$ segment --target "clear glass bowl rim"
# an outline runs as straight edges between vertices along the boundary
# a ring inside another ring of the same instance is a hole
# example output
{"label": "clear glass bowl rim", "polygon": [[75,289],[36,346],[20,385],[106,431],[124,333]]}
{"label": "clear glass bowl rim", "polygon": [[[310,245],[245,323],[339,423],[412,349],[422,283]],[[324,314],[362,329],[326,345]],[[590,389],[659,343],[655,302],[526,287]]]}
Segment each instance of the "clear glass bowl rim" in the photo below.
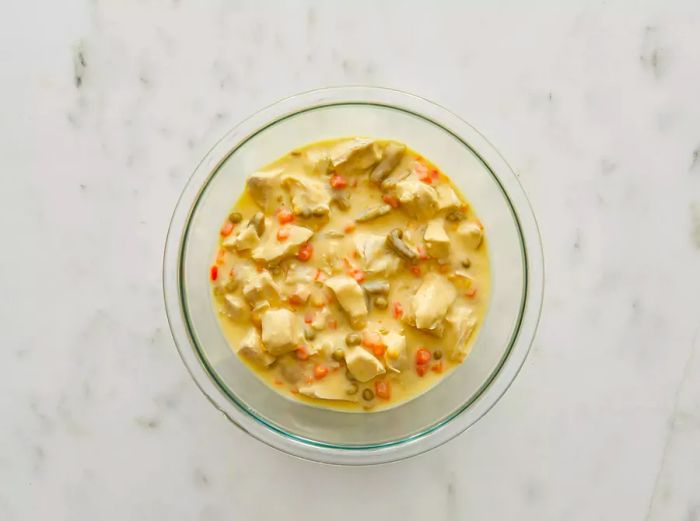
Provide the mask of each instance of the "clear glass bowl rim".
{"label": "clear glass bowl rim", "polygon": [[[318,89],[290,96],[256,112],[229,131],[209,150],[190,177],[174,209],[167,235],[163,260],[163,287],[166,312],[172,335],[179,354],[191,376],[206,398],[234,424],[253,437],[274,448],[301,458],[329,464],[360,465],[384,463],[407,458],[438,447],[470,427],[495,405],[516,377],[527,356],[540,319],[544,288],[544,269],[541,239],[535,216],[525,193],[511,167],[490,142],[475,128],[447,109],[419,96],[388,88],[361,86],[346,86]],[[267,423],[227,394],[202,359],[188,328],[180,278],[182,249],[184,237],[192,212],[203,189],[222,163],[244,142],[259,131],[290,116],[316,107],[357,103],[382,106],[406,111],[440,127],[473,151],[489,170],[507,198],[520,232],[525,264],[525,286],[520,321],[500,365],[473,399],[438,424],[412,436],[373,446],[347,446],[328,444],[299,437]]]}

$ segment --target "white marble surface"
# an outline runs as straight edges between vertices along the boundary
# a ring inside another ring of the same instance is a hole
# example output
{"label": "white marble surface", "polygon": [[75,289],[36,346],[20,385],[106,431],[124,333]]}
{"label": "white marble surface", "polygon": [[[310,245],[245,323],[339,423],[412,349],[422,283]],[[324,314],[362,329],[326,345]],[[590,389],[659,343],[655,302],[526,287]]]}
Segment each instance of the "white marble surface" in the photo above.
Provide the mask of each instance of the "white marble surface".
{"label": "white marble surface", "polygon": [[[0,8],[0,175],[0,326],[3,356],[0,365],[0,520],[104,520],[337,519],[643,520],[700,521],[700,30],[700,5],[696,2],[478,2],[385,3],[361,2],[95,1],[85,2],[5,2]],[[199,393],[178,359],[165,322],[160,285],[161,256],[170,213],[190,171],[215,139],[245,116],[280,97],[309,88],[348,83],[376,84],[410,90],[446,105],[476,125],[500,148],[520,175],[539,219],[545,248],[547,284],[543,320],[531,354],[515,384],[495,409],[464,435],[423,457],[379,468],[333,468],[300,461],[271,450],[232,427]]]}

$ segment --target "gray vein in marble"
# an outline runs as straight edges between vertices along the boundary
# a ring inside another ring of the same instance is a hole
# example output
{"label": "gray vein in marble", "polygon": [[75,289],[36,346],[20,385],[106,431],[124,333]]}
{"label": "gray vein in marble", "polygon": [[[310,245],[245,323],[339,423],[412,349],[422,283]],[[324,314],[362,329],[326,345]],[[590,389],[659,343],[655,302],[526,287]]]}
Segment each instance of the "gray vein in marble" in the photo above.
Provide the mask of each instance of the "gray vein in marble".
{"label": "gray vein in marble", "polygon": [[689,170],[693,171],[697,168],[700,163],[700,145],[698,145],[693,151],[690,165]]}
{"label": "gray vein in marble", "polygon": [[698,325],[692,338],[689,353],[683,367],[682,375],[678,384],[674,395],[673,408],[667,422],[668,426],[666,430],[665,440],[660,460],[655,477],[654,484],[649,500],[645,521],[650,521],[654,503],[658,500],[660,479],[666,463],[667,457],[671,450],[673,442],[673,436],[678,424],[679,416],[679,405],[681,393],[689,379],[690,369],[695,357],[700,338],[700,325]]}
{"label": "gray vein in marble", "polygon": [[644,29],[642,40],[642,52],[640,56],[640,61],[645,68],[650,69],[652,74],[656,79],[660,79],[665,73],[667,68],[668,56],[667,52],[659,43],[659,32],[657,27],[649,26]]}

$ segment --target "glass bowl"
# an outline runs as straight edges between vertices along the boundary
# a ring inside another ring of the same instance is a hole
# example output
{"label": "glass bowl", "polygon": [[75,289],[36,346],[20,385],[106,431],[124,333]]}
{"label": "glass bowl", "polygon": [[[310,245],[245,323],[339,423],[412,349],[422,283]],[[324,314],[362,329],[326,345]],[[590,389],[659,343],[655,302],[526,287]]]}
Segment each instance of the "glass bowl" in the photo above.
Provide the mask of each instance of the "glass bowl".
{"label": "glass bowl", "polygon": [[[177,348],[193,379],[212,404],[244,431],[270,446],[299,457],[326,463],[356,465],[382,463],[410,457],[438,446],[465,430],[486,413],[506,391],[524,362],[539,320],[543,289],[543,258],[536,220],[516,176],[494,147],[474,128],[449,111],[420,97],[389,89],[364,87],[337,87],[294,95],[258,112],[227,133],[206,155],[190,178],[175,208],[165,246],[163,281],[167,315]],[[220,330],[211,301],[208,268],[215,252],[219,226],[244,187],[245,177],[270,161],[303,144],[334,137],[367,136],[402,141],[437,164],[465,194],[485,226],[490,248],[492,294],[488,313],[466,361],[430,391],[389,410],[365,414],[322,409],[283,397],[260,381],[234,354]]]}

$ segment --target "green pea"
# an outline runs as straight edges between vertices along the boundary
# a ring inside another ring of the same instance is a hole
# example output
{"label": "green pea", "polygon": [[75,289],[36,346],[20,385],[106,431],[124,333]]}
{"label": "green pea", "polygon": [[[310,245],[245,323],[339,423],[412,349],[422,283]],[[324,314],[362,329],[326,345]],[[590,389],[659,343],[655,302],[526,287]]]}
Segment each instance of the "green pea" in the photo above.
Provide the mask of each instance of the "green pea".
{"label": "green pea", "polygon": [[243,218],[241,213],[239,212],[233,212],[229,215],[228,219],[233,223],[239,223],[241,222]]}
{"label": "green pea", "polygon": [[342,361],[344,358],[344,351],[341,349],[337,349],[333,351],[332,356],[333,360],[334,360],[338,362]]}
{"label": "green pea", "polygon": [[433,355],[432,355],[435,360],[439,360],[442,358],[443,354],[441,350],[437,349],[433,352]]}
{"label": "green pea", "polygon": [[348,346],[355,346],[360,344],[361,342],[361,337],[359,333],[350,333],[346,336],[345,341]]}
{"label": "green pea", "polygon": [[374,397],[374,393],[371,389],[367,388],[363,391],[362,395],[364,400],[369,401],[371,401]]}

